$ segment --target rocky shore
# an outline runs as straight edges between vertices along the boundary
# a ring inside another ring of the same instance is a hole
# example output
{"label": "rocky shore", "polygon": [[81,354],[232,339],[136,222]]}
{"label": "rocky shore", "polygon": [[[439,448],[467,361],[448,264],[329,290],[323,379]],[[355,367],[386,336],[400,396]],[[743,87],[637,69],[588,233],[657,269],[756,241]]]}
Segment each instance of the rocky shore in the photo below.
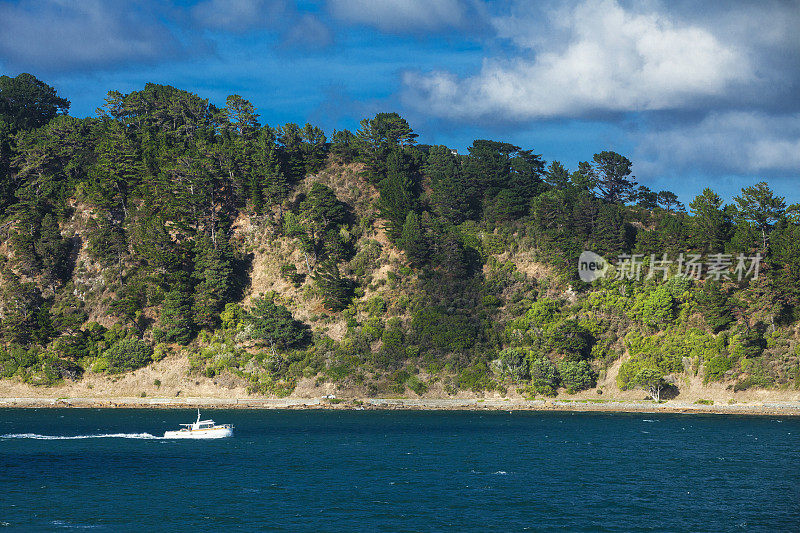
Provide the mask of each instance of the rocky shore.
{"label": "rocky shore", "polygon": [[329,397],[268,399],[262,398],[213,398],[209,397],[157,398],[117,397],[113,398],[79,397],[47,398],[27,397],[0,398],[0,408],[193,408],[197,407],[229,409],[233,408],[256,409],[376,409],[449,410],[562,411],[589,412],[726,414],[744,415],[800,416],[800,402],[762,402],[722,404],[669,401],[658,403],[651,401],[614,400],[502,399],[452,398],[442,399],[374,398],[342,399]]}

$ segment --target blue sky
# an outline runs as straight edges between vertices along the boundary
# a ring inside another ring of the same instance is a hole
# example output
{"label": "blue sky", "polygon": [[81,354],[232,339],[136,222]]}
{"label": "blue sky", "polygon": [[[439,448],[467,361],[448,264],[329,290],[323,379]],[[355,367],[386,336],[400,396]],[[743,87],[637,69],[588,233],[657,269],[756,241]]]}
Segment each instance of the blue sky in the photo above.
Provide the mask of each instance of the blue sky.
{"label": "blue sky", "polygon": [[424,143],[446,144],[463,152],[476,137],[508,141],[572,168],[601,150],[615,150],[631,158],[638,181],[656,190],[673,190],[686,202],[709,186],[729,200],[743,187],[764,179],[790,203],[800,202],[800,56],[800,3],[780,0],[754,2],[581,0],[562,2],[511,0],[485,2],[478,0],[209,0],[174,2],[102,0],[0,0],[0,71],[11,76],[28,71],[51,85],[72,102],[71,115],[92,116],[108,90],[133,91],[152,81],[188,90],[222,107],[228,94],[240,94],[255,104],[264,123],[311,122],[331,133],[334,128],[356,129],[359,120],[382,111],[396,111],[408,119]]}

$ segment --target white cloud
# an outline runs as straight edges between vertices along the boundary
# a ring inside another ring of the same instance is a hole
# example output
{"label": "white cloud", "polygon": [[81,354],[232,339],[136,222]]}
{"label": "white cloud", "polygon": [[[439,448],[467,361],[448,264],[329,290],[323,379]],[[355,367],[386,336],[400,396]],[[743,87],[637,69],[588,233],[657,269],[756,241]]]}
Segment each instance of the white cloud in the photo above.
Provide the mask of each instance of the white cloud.
{"label": "white cloud", "polygon": [[475,16],[483,10],[477,1],[453,0],[330,0],[328,4],[331,14],[336,18],[347,22],[371,26],[388,33],[418,33],[435,31],[443,29],[462,29],[479,25],[480,21]]}
{"label": "white cloud", "polygon": [[41,2],[25,0],[17,3],[0,3],[0,18],[3,28],[0,32],[0,59],[8,69],[30,69],[64,70],[103,67],[129,61],[155,61],[174,55],[182,49],[170,32],[159,22],[154,12],[156,8],[121,1],[107,2],[99,0],[74,1],[64,0],[48,0]]}
{"label": "white cloud", "polygon": [[796,175],[800,166],[800,114],[775,116],[753,111],[712,112],[697,124],[684,125],[644,134],[636,157],[645,173],[670,174],[692,170],[754,174],[782,174]]}
{"label": "white cloud", "polygon": [[459,120],[487,118],[521,121],[559,117],[577,117],[600,113],[683,109],[700,104],[707,99],[724,96],[733,86],[753,80],[753,70],[747,55],[733,46],[723,44],[710,32],[702,27],[674,20],[662,11],[627,11],[615,0],[588,0],[569,9],[548,12],[548,30],[553,39],[542,38],[542,25],[535,12],[528,25],[519,8],[511,16],[496,18],[494,24],[499,36],[512,42],[521,52],[514,60],[485,59],[479,73],[463,79],[447,71],[404,74],[404,102],[442,117]]}
{"label": "white cloud", "polygon": [[288,29],[283,37],[283,42],[284,46],[302,50],[324,48],[332,44],[333,40],[333,35],[329,28],[316,17],[310,14],[304,14]]}
{"label": "white cloud", "polygon": [[289,9],[285,0],[205,0],[192,7],[192,15],[195,21],[203,27],[234,32],[243,32],[261,27],[273,26],[288,13]]}

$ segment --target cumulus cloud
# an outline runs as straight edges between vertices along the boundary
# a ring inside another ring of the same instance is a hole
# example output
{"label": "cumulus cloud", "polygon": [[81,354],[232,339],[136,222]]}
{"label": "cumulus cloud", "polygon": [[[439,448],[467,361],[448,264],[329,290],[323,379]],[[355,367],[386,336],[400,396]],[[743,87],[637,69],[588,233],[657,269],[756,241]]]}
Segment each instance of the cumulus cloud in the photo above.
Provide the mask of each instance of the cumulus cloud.
{"label": "cumulus cloud", "polygon": [[711,112],[697,123],[655,130],[643,135],[636,159],[642,162],[640,166],[645,173],[668,174],[690,170],[718,173],[777,175],[796,175],[800,166],[800,114],[774,115],[753,111]]}
{"label": "cumulus cloud", "polygon": [[616,0],[587,0],[568,9],[551,10],[546,14],[548,34],[542,35],[542,23],[535,15],[530,25],[518,10],[510,16],[495,18],[494,24],[499,36],[511,42],[520,51],[514,59],[485,59],[478,74],[463,79],[447,71],[427,73],[409,72],[404,75],[404,102],[449,119],[464,120],[487,118],[524,121],[557,117],[578,117],[601,113],[671,110],[703,105],[711,99],[723,97],[734,87],[754,80],[754,70],[749,57],[734,45],[724,43],[703,27],[675,19],[660,10],[638,11],[623,8]]}
{"label": "cumulus cloud", "polygon": [[329,10],[334,17],[345,22],[370,26],[387,33],[418,33],[435,32],[443,30],[460,30],[479,27],[483,23],[485,10],[480,2],[465,0],[330,0],[328,4]]}
{"label": "cumulus cloud", "polygon": [[63,71],[113,66],[127,62],[153,61],[175,56],[183,52],[181,45],[159,20],[156,7],[123,1],[86,0],[81,2],[65,0],[24,1],[0,4],[0,18],[3,28],[0,32],[0,60],[7,69]]}
{"label": "cumulus cloud", "polygon": [[192,16],[195,22],[203,27],[218,30],[240,33],[259,28],[275,26],[290,10],[285,0],[204,0],[192,7]]}
{"label": "cumulus cloud", "polygon": [[316,17],[310,14],[304,14],[298,18],[296,22],[287,30],[283,37],[283,43],[285,47],[304,50],[324,48],[332,44],[334,39],[331,30]]}

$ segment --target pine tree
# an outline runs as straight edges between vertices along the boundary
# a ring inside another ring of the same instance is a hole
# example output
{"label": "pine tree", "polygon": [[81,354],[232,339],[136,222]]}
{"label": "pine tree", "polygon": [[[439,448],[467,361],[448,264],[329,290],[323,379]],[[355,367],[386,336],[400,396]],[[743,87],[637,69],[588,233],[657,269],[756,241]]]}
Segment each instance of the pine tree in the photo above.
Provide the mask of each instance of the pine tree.
{"label": "pine tree", "polygon": [[669,212],[679,211],[683,211],[686,209],[673,192],[664,190],[657,193],[657,203],[665,210]]}
{"label": "pine tree", "polygon": [[300,225],[291,229],[292,236],[296,237],[300,240],[304,253],[313,255],[314,262],[330,257],[338,261],[343,255],[343,244],[338,233],[339,226],[347,221],[349,214],[345,204],[339,200],[332,189],[319,183],[315,182],[299,206],[298,215]]}
{"label": "pine tree", "polygon": [[346,164],[352,162],[358,155],[356,136],[350,131],[345,129],[343,130],[334,130],[330,150],[332,155],[341,162]]}
{"label": "pine tree", "polygon": [[67,113],[71,102],[58,96],[55,89],[28,73],[23,73],[13,78],[6,76],[0,76],[0,119],[10,124],[14,130],[22,130],[33,129],[43,126],[58,115]]}
{"label": "pine tree", "polygon": [[44,280],[54,292],[55,285],[64,278],[67,273],[67,264],[69,252],[69,241],[62,237],[59,226],[55,218],[49,213],[43,217],[36,249],[37,253],[41,261]]}
{"label": "pine tree", "polygon": [[732,311],[728,301],[728,297],[720,283],[712,279],[704,282],[696,297],[700,309],[706,321],[715,333],[724,329],[733,322]]}
{"label": "pine tree", "polygon": [[256,135],[260,127],[258,120],[259,115],[255,111],[253,104],[239,95],[235,94],[227,97],[226,102],[226,106],[222,111],[228,121],[234,129],[237,135],[245,139],[248,139]]}
{"label": "pine tree", "polygon": [[252,333],[255,338],[265,340],[273,348],[278,347],[284,349],[303,345],[309,338],[309,329],[303,324],[295,320],[287,308],[281,305],[277,305],[269,298],[259,297],[253,299],[251,307],[245,317],[244,322],[252,326]]}
{"label": "pine tree", "polygon": [[276,132],[266,125],[260,132],[255,142],[254,169],[250,192],[251,198],[255,204],[263,200],[269,205],[279,204],[288,194],[290,188],[289,181],[286,177],[281,167],[281,160],[278,146],[276,142]]}
{"label": "pine tree", "polygon": [[425,234],[424,229],[421,224],[419,215],[414,211],[410,211],[407,216],[398,243],[401,248],[405,251],[410,262],[415,266],[420,266],[426,263],[429,255],[429,248]]}
{"label": "pine tree", "polygon": [[390,113],[379,113],[372,119],[361,120],[360,127],[356,134],[357,140],[358,157],[366,166],[366,175],[371,182],[377,183],[387,176],[387,164],[390,152],[395,151],[401,148],[414,145],[417,135],[412,130],[408,122],[395,112]]}
{"label": "pine tree", "polygon": [[92,229],[88,236],[87,243],[87,251],[90,257],[104,266],[121,265],[124,257],[128,254],[128,243],[123,229],[118,225],[106,220],[101,219],[97,221],[97,227]]}
{"label": "pine tree", "polygon": [[477,199],[470,196],[469,189],[458,158],[447,146],[435,146],[430,149],[424,171],[430,177],[431,189],[431,202],[435,213],[455,225],[462,223],[466,219],[475,217],[478,206]]}
{"label": "pine tree", "polygon": [[302,132],[299,126],[293,123],[288,123],[278,130],[278,140],[282,146],[282,168],[283,172],[291,182],[298,181],[304,177],[306,169],[304,159]]}
{"label": "pine tree", "polygon": [[634,191],[636,184],[635,178],[631,176],[631,161],[625,157],[613,151],[603,151],[593,156],[593,163],[581,162],[579,171],[584,177],[584,181],[592,188],[596,189],[604,200],[613,203],[625,202]]}
{"label": "pine tree", "polygon": [[351,281],[342,277],[335,261],[331,260],[326,260],[318,265],[312,277],[321,293],[324,305],[328,309],[335,312],[339,311],[347,307],[352,299],[353,289]]}
{"label": "pine tree", "polygon": [[36,251],[36,245],[38,241],[40,228],[40,214],[34,207],[21,210],[15,223],[9,239],[10,248],[13,253],[15,268],[25,274],[30,274],[39,273],[42,266],[41,260]]}
{"label": "pine tree", "polygon": [[160,325],[161,339],[165,342],[175,342],[181,344],[186,344],[191,340],[193,327],[192,314],[192,297],[191,290],[188,284],[188,280],[180,278],[165,296],[159,319]]}
{"label": "pine tree", "polygon": [[7,208],[12,201],[15,186],[11,174],[12,142],[12,129],[11,125],[0,117],[0,211],[5,212]]}
{"label": "pine tree", "polygon": [[193,313],[195,322],[199,327],[212,328],[218,324],[219,316],[229,296],[233,285],[232,280],[233,269],[224,244],[220,242],[215,248],[210,237],[204,234],[197,241],[195,248],[195,263],[193,277],[195,281]]}
{"label": "pine tree", "polygon": [[776,196],[768,186],[766,182],[760,182],[754,186],[743,188],[741,195],[734,198],[742,218],[753,223],[761,232],[762,240],[762,253],[766,253],[768,236],[773,224],[781,218],[786,211],[785,197]]}
{"label": "pine tree", "polygon": [[306,124],[302,130],[301,135],[302,141],[301,150],[303,154],[305,175],[317,172],[324,167],[327,154],[327,140],[321,128]]}
{"label": "pine tree", "polygon": [[22,282],[19,277],[4,263],[0,268],[0,278],[2,282],[0,286],[0,327],[6,339],[19,343],[26,344],[34,338],[36,331],[39,326],[40,311],[43,301],[39,292],[34,284],[29,282]]}
{"label": "pine tree", "polygon": [[90,171],[89,196],[94,203],[101,207],[120,209],[127,219],[129,198],[132,192],[141,182],[145,169],[134,142],[130,139],[124,127],[117,121],[106,121],[98,131],[99,140],[95,148],[96,160]]}
{"label": "pine tree", "polygon": [[557,188],[564,188],[570,185],[570,172],[565,168],[561,162],[557,161],[553,161],[548,167],[544,175],[546,183],[552,187]]}
{"label": "pine tree", "polygon": [[411,159],[408,154],[400,150],[392,150],[388,156],[386,176],[379,185],[380,198],[378,204],[380,216],[386,220],[387,226],[387,233],[392,240],[399,238],[408,213],[416,207],[419,193],[419,183],[411,164]]}
{"label": "pine tree", "polygon": [[724,250],[724,244],[728,240],[730,231],[730,222],[725,212],[722,208],[722,199],[710,189],[706,188],[701,195],[696,196],[689,206],[694,215],[692,219],[693,233],[692,238],[693,244],[707,253],[718,252]]}

